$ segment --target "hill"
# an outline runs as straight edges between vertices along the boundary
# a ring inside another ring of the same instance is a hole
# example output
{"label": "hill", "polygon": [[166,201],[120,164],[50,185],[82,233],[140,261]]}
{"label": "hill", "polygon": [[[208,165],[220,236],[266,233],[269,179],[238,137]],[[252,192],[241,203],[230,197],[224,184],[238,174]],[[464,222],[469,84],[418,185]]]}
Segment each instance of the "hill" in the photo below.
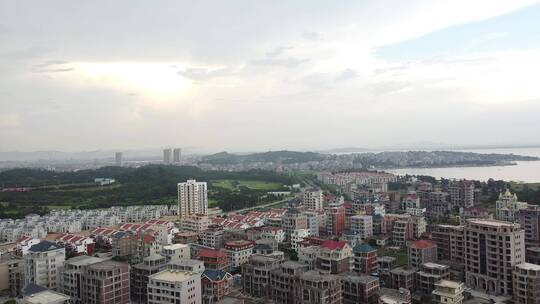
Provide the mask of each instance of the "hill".
{"label": "hill", "polygon": [[273,163],[280,162],[284,164],[297,163],[303,163],[313,161],[320,161],[328,158],[329,156],[323,154],[312,152],[302,152],[282,150],[283,151],[273,151],[243,155],[232,154],[227,152],[221,152],[203,157],[200,163],[219,165],[229,165],[243,163],[256,163],[254,162]]}

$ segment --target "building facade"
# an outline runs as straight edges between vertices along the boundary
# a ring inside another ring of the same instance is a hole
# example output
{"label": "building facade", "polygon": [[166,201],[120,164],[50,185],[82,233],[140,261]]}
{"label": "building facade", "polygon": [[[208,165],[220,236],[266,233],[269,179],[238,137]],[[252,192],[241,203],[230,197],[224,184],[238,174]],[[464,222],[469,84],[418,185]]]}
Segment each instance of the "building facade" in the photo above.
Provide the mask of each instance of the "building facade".
{"label": "building facade", "polygon": [[180,219],[187,216],[194,215],[208,215],[207,182],[198,182],[195,180],[189,180],[186,182],[178,184],[178,214]]}

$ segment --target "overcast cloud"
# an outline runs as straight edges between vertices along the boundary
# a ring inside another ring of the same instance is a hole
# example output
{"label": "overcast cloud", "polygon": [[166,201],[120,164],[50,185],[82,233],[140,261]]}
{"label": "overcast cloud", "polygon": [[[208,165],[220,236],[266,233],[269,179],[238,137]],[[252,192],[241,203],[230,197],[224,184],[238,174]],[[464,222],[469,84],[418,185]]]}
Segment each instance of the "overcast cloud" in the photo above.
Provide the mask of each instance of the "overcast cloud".
{"label": "overcast cloud", "polygon": [[313,1],[141,1],[128,0],[78,1],[0,0],[0,151],[124,149],[166,146],[190,146],[205,151],[245,151],[287,149],[317,149],[341,147],[376,147],[431,142],[460,145],[477,144],[538,144],[540,126],[540,5],[537,1],[480,0],[476,1]]}

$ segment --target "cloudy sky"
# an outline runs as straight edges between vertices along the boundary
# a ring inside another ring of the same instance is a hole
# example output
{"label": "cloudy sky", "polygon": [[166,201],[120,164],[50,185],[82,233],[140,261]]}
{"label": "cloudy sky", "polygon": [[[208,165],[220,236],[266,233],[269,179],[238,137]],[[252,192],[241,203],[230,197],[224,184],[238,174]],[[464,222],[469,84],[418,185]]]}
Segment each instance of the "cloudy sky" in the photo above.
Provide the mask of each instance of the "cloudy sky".
{"label": "cloudy sky", "polygon": [[287,149],[315,149],[345,147],[374,147],[431,143],[454,145],[540,143],[540,2],[527,0],[423,1],[319,1],[315,0],[293,1],[146,1],[127,0],[82,1],[0,0],[0,151],[126,149],[171,146],[191,147],[206,151],[245,151]]}

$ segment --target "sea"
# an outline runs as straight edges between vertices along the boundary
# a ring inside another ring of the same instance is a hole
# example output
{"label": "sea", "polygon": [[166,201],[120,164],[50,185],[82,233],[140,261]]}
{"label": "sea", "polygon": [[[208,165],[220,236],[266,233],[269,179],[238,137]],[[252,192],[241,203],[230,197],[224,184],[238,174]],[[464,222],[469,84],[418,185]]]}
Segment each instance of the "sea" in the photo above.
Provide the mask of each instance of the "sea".
{"label": "sea", "polygon": [[[425,168],[405,168],[385,170],[398,175],[403,175],[407,174],[414,175],[425,175],[432,176],[437,178],[466,179],[486,181],[491,178],[497,180],[501,180],[528,183],[540,183],[540,161],[517,161],[516,165],[502,166],[466,167]],[[482,149],[452,150],[453,151],[483,153],[489,153],[512,154],[527,156],[533,156],[540,157],[540,148],[493,148],[491,149]]]}

